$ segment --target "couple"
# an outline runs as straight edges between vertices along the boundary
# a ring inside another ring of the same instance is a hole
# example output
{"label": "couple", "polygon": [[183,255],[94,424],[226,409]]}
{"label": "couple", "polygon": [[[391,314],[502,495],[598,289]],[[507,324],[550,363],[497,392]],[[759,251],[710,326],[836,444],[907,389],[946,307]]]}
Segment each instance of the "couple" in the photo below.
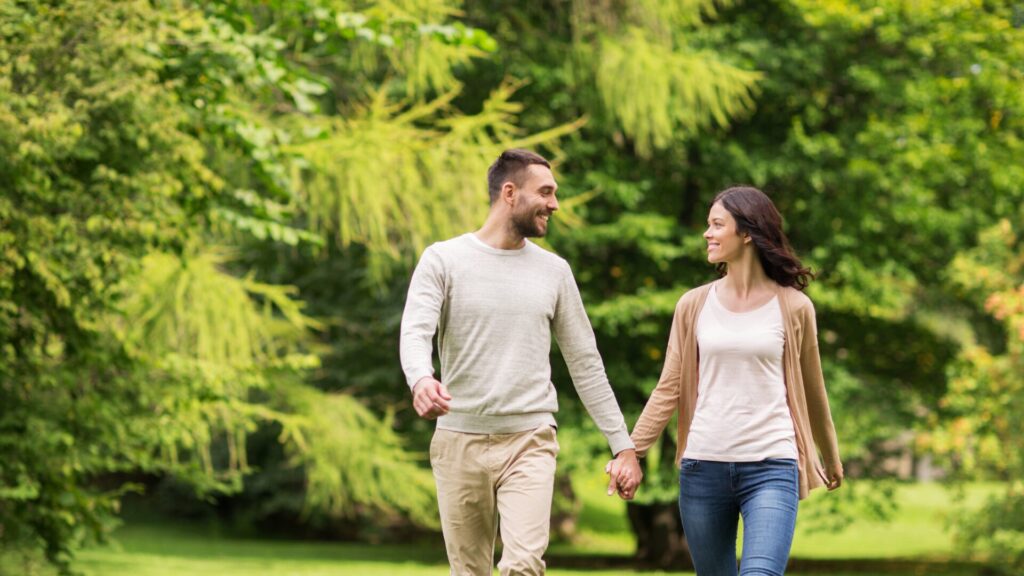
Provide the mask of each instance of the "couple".
{"label": "couple", "polygon": [[[503,151],[487,173],[491,212],[480,230],[426,248],[413,274],[401,326],[401,361],[418,415],[438,422],[429,448],[447,553],[452,575],[490,575],[499,524],[504,548],[498,567],[502,575],[544,574],[556,459],[556,391],[550,379],[549,349],[553,332],[582,402],[610,445],[614,459],[608,463],[609,491],[631,500],[643,476],[637,459],[658,439],[672,415],[678,412],[679,507],[697,573],[701,576],[737,575],[735,548],[738,516],[744,519],[743,574],[783,574],[795,527],[797,503],[814,487],[838,488],[844,476],[820,366],[814,308],[802,291],[812,275],[793,254],[782,230],[780,215],[768,197],[754,188],[730,188],[717,195],[710,208],[705,238],[710,262],[715,264],[722,278],[684,293],[676,306],[662,375],[630,437],[609,382],[575,281],[567,262],[526,239],[545,236],[550,216],[558,209],[557,186],[547,160],[526,150]],[[434,376],[432,339],[437,331],[442,380]]]}

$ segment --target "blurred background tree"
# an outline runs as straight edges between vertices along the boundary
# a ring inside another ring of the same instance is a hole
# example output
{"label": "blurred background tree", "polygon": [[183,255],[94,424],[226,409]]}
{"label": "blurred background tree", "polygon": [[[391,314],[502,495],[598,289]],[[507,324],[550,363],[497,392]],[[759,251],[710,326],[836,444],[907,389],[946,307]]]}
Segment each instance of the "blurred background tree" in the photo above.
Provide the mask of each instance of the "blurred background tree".
{"label": "blurred background tree", "polygon": [[989,500],[984,508],[964,519],[959,534],[963,543],[990,556],[999,564],[1015,571],[1024,570],[1024,483],[1020,480],[1024,466],[1024,429],[1017,415],[1024,405],[1024,247],[1019,234],[1024,212],[1019,205],[1015,220],[1003,219],[980,232],[977,245],[958,254],[946,269],[947,278],[961,293],[998,322],[1005,340],[975,341],[964,346],[948,369],[949,384],[940,404],[942,417],[932,417],[927,433],[921,437],[922,444],[946,458],[947,466],[957,471],[957,479],[998,478],[1004,485],[1004,490]]}
{"label": "blurred background tree", "polygon": [[[296,259],[323,252],[328,230],[345,246],[356,241],[367,248],[366,268],[372,272],[401,245],[410,252],[437,223],[429,214],[350,209],[348,194],[363,194],[356,178],[342,203],[327,206],[311,183],[338,176],[316,162],[334,147],[360,150],[358,135],[341,129],[361,125],[410,136],[408,148],[424,149],[434,142],[465,149],[507,112],[500,90],[493,104],[501,112],[479,120],[478,133],[462,127],[473,121],[442,113],[450,97],[422,98],[404,88],[453,87],[445,68],[481,52],[490,41],[486,34],[446,24],[450,11],[443,3],[355,7],[313,2],[71,2],[4,2],[0,32],[0,98],[3,247],[0,267],[2,345],[0,416],[0,533],[5,549],[43,550],[48,561],[67,571],[72,548],[108,532],[123,494],[154,478],[171,478],[202,498],[243,490],[245,476],[265,463],[251,461],[249,436],[272,437],[283,459],[268,462],[276,473],[298,478],[292,510],[358,521],[399,517],[429,528],[436,523],[432,481],[383,417],[341,391],[316,387],[325,323],[308,315],[294,286],[259,281],[245,255],[287,246]],[[375,89],[367,77],[327,95],[331,80],[392,62],[412,79]],[[434,178],[440,188],[452,186],[459,173]],[[409,230],[413,239],[388,237],[394,230]],[[365,168],[383,174],[386,167],[371,162]],[[343,180],[356,174],[341,164]]]}

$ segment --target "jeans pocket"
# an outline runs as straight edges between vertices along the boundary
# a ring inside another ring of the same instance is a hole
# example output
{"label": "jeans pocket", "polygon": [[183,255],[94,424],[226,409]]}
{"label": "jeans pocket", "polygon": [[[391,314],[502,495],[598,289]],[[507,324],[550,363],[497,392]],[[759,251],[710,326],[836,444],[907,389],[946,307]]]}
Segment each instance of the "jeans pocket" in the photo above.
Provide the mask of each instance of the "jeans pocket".
{"label": "jeans pocket", "polygon": [[694,459],[684,458],[681,460],[680,467],[681,471],[686,472],[694,472],[699,469],[700,461]]}

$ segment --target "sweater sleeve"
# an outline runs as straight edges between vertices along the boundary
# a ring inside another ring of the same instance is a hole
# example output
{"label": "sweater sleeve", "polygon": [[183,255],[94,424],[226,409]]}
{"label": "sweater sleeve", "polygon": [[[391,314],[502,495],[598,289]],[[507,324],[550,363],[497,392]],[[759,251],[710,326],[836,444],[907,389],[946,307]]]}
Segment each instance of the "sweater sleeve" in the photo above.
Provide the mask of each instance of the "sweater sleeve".
{"label": "sweater sleeve", "polygon": [[400,338],[400,360],[408,386],[412,389],[419,380],[425,377],[434,375],[432,356],[433,352],[433,338],[437,328],[445,295],[444,269],[442,260],[429,246],[424,252],[413,274],[410,284],[401,323]]}
{"label": "sweater sleeve", "polygon": [[806,397],[811,429],[815,444],[821,452],[826,465],[838,464],[840,460],[838,444],[824,382],[818,343],[815,309],[809,300],[801,309],[801,333],[800,366]]}
{"label": "sweater sleeve", "polygon": [[644,455],[658,439],[677,408],[681,390],[680,381],[682,366],[681,352],[679,344],[682,340],[682,299],[680,299],[675,311],[668,340],[665,362],[658,383],[647,402],[642,413],[633,430],[632,439],[636,445],[638,455]]}
{"label": "sweater sleeve", "polygon": [[623,450],[634,448],[623,417],[606,374],[591,325],[571,271],[566,263],[552,326],[552,330],[568,368],[575,388],[589,414],[607,439],[613,455]]}

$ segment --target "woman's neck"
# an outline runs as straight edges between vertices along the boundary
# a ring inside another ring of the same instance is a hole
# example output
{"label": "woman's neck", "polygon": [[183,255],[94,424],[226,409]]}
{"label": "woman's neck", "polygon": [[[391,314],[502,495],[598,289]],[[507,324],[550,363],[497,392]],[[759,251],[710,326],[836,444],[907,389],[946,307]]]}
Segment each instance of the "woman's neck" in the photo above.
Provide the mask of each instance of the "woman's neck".
{"label": "woman's neck", "polygon": [[744,300],[758,295],[773,289],[772,280],[768,277],[754,251],[749,251],[744,257],[734,262],[727,263],[725,276],[722,280],[724,286],[734,297]]}

